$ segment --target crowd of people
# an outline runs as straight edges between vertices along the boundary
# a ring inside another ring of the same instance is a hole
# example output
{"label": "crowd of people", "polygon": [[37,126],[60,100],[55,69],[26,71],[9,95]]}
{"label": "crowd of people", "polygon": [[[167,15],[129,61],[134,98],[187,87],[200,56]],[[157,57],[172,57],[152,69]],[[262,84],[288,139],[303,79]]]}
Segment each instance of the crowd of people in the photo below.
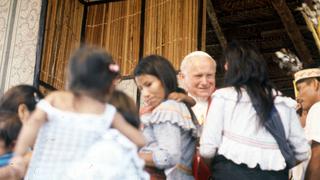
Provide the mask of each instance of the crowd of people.
{"label": "crowd of people", "polygon": [[[84,46],[78,49],[69,60],[66,90],[55,91],[44,96],[39,90],[29,85],[18,85],[8,90],[0,99],[0,179],[53,180],[97,179],[168,180],[231,180],[260,179],[271,180],[304,179],[311,180],[320,179],[320,68],[307,69],[297,72],[294,77],[298,93],[297,100],[283,96],[281,92],[275,88],[268,76],[267,64],[255,46],[243,42],[234,41],[229,43],[222,56],[225,73],[223,86],[217,90],[215,80],[217,63],[210,55],[202,51],[191,52],[182,61],[178,75],[169,60],[159,55],[149,55],[141,59],[134,70],[133,76],[143,102],[139,111],[133,99],[115,87],[120,77],[120,68],[115,62],[110,54],[98,48]],[[297,113],[298,107],[302,110],[303,117]]]}

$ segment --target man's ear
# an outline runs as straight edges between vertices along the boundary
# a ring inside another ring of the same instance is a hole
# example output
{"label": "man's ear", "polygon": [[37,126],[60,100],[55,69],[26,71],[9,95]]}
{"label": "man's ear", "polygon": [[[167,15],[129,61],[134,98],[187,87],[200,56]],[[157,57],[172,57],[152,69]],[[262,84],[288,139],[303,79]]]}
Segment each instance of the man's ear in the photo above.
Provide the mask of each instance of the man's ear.
{"label": "man's ear", "polygon": [[179,81],[183,81],[185,77],[183,73],[180,71],[178,74],[178,79]]}
{"label": "man's ear", "polygon": [[313,85],[316,91],[318,91],[320,88],[320,82],[316,79],[313,81]]}

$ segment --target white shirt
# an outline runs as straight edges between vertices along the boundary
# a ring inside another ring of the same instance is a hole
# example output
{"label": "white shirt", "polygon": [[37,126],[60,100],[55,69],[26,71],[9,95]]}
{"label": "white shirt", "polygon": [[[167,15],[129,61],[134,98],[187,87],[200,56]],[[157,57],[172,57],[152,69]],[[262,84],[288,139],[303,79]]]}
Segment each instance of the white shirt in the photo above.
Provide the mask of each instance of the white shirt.
{"label": "white shirt", "polygon": [[[220,154],[233,161],[234,163],[239,164],[243,163],[252,168],[256,167],[259,163],[261,169],[266,170],[283,170],[286,166],[285,160],[283,157],[275,139],[262,125],[251,102],[250,97],[243,88],[242,92],[242,96],[239,101],[237,101],[238,95],[234,88],[229,87],[217,90],[213,95],[211,103],[215,105],[210,107],[200,140],[200,155],[206,158],[211,158],[217,154]],[[289,98],[277,96],[274,102],[282,121],[287,139],[292,147],[298,161],[302,161],[307,159],[310,147],[304,136],[303,130],[297,116],[295,110],[296,102]]]}
{"label": "white shirt", "polygon": [[310,141],[312,140],[317,142],[320,143],[320,102],[317,102],[311,107],[307,115],[306,120],[306,128],[305,126],[306,131],[306,135],[308,140]]}
{"label": "white shirt", "polygon": [[193,111],[197,119],[199,124],[202,125],[204,122],[206,118],[208,108],[209,104],[208,100],[206,100],[200,99],[195,97],[190,94],[188,95],[191,96],[194,100],[195,98],[196,103],[192,108]]}
{"label": "white shirt", "polygon": [[[319,142],[320,138],[320,102],[317,102],[311,107],[307,115],[306,120],[306,124],[305,128],[306,136],[309,141],[310,144],[312,140]],[[309,156],[307,161],[305,161],[300,164],[292,169],[293,175],[293,179],[296,180],[303,180],[304,178],[305,172],[307,168],[307,166],[311,157]]]}
{"label": "white shirt", "polygon": [[99,141],[91,146],[87,152],[80,161],[71,164],[67,171],[65,179],[70,180],[117,180],[127,179],[134,180],[149,180],[150,178],[147,172],[143,171],[144,165],[144,161],[139,158],[136,145],[134,144],[117,130],[115,129],[111,129],[103,135]]}

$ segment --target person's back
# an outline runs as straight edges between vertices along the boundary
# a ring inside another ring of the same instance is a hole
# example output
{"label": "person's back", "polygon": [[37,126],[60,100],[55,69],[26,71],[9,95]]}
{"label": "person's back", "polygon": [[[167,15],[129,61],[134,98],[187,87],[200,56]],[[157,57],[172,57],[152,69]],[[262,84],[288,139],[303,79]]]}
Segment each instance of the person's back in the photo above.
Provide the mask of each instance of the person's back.
{"label": "person's back", "polygon": [[51,93],[43,100],[38,103],[36,109],[25,126],[23,128],[18,140],[15,151],[15,156],[12,161],[12,165],[18,173],[23,173],[25,164],[21,162],[21,158],[26,152],[27,147],[31,146],[36,138],[36,143],[34,147],[34,151],[27,175],[24,179],[64,179],[66,178],[64,173],[69,166],[80,161],[90,147],[92,145],[101,139],[103,135],[111,126],[117,129],[140,147],[145,143],[141,133],[123,120],[123,118],[116,110],[113,106],[106,103],[107,96],[111,93],[114,88],[113,80],[117,77],[119,68],[114,63],[110,55],[103,51],[85,47],[78,50],[74,55],[69,62],[69,71],[68,90],[55,92]]}
{"label": "person's back", "polygon": [[[268,77],[266,64],[263,58],[253,46],[245,43],[233,42],[228,44],[224,56],[226,73],[225,76],[225,88],[216,91],[212,98],[212,103],[215,107],[210,107],[207,118],[200,141],[200,155],[208,160],[212,157],[212,169],[214,179],[288,179],[288,168],[296,163],[307,159],[310,148],[306,140],[295,110],[296,104],[294,100],[280,96],[280,93],[276,91]],[[228,169],[232,169],[231,173]]]}
{"label": "person's back", "polygon": [[102,139],[97,142],[90,147],[88,151],[78,163],[68,167],[68,171],[66,173],[67,179],[71,180],[86,179],[101,179],[105,180],[124,179],[133,179],[146,180],[150,179],[148,174],[143,170],[144,165],[144,161],[138,157],[137,151],[137,147],[127,138],[118,131],[114,129],[110,129],[108,132],[103,135]]}
{"label": "person's back", "polygon": [[[92,144],[99,140],[111,125],[113,119],[116,111],[114,107],[106,104],[104,107],[90,102],[86,99],[82,102],[73,96],[73,94],[69,92],[57,92],[50,95],[44,100],[40,101],[37,107],[46,113],[47,121],[40,130],[34,148],[32,159],[30,163],[26,179],[62,179],[67,168],[74,163],[77,163],[86,153]],[[77,109],[72,108],[71,104],[76,104]]]}
{"label": "person's back", "polygon": [[[285,160],[280,151],[277,143],[273,136],[268,131],[258,119],[259,118],[245,89],[242,89],[242,95],[239,101],[237,91],[232,87],[218,89],[214,94],[213,98],[216,103],[214,108],[210,109],[207,118],[208,122],[205,128],[211,131],[221,131],[223,132],[216,137],[205,136],[206,134],[202,136],[203,139],[207,139],[206,144],[212,144],[209,146],[200,148],[203,156],[209,155],[214,152],[236,163],[241,163],[245,164],[250,168],[254,168],[259,165],[262,170],[273,171],[283,170],[286,166]],[[296,102],[290,98],[279,96],[275,96],[274,104],[279,113],[287,139],[291,142],[295,152],[303,154],[308,154],[308,147],[303,139],[298,139],[304,134],[295,111]],[[304,156],[302,155],[303,158],[297,160],[304,160]],[[217,149],[214,147],[220,147]]]}

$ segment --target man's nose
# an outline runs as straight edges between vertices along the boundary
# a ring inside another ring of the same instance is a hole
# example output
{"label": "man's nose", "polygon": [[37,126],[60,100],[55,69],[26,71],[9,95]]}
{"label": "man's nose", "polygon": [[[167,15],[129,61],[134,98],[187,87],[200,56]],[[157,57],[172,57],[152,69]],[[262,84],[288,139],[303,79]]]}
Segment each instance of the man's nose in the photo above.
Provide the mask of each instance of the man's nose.
{"label": "man's nose", "polygon": [[202,76],[204,77],[201,77],[200,82],[201,80],[201,84],[208,84],[209,81],[207,77],[206,76]]}

